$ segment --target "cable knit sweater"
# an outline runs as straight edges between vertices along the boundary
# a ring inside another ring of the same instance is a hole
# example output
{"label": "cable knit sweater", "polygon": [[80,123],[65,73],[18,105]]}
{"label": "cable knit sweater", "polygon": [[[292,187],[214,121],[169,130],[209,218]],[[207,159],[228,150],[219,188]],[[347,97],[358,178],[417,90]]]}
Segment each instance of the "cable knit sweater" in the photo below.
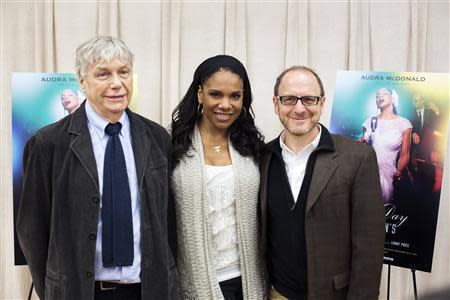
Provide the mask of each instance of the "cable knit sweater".
{"label": "cable knit sweater", "polygon": [[[217,300],[224,299],[217,280],[215,267],[211,256],[212,252],[211,228],[208,218],[208,203],[204,156],[199,130],[196,126],[192,137],[192,147],[172,172],[172,187],[175,199],[177,218],[178,256],[178,267],[182,299]],[[259,184],[259,172],[258,167],[251,157],[242,157],[231,145],[229,140],[229,147],[232,163],[236,201],[237,233],[244,299],[253,300],[265,299],[265,290],[263,272],[264,267],[258,245],[258,234],[257,207]]]}

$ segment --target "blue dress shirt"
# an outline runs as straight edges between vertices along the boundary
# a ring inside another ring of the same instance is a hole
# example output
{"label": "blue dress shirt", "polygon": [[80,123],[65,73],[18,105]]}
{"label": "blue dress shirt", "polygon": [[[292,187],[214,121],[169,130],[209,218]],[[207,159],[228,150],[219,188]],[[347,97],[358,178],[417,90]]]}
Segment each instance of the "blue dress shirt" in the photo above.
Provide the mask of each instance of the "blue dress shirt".
{"label": "blue dress shirt", "polygon": [[[123,113],[119,121],[122,125],[122,129],[120,134],[120,138],[124,152],[130,188],[131,198],[134,247],[134,260],[132,266],[122,267],[103,267],[102,258],[102,227],[101,212],[102,206],[100,203],[99,219],[98,224],[96,245],[95,268],[95,281],[113,281],[123,283],[136,283],[140,282],[141,261],[140,223],[141,208],[136,169],[131,140],[130,123],[127,113]],[[105,128],[109,122],[105,120],[98,114],[93,109],[88,100],[85,105],[89,129],[94,152],[97,168],[100,194],[102,197],[103,185],[103,176],[104,156],[107,143],[109,137],[105,132]]]}

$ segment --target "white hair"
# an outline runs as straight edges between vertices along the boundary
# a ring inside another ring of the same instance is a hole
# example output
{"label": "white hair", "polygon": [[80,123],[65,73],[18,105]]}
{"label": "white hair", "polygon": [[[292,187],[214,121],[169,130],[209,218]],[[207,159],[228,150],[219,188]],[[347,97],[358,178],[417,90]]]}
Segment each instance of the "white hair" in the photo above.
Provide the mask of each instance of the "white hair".
{"label": "white hair", "polygon": [[81,80],[86,74],[86,70],[88,65],[106,61],[110,61],[116,58],[118,58],[132,67],[134,59],[134,55],[125,44],[123,41],[117,38],[109,36],[97,36],[83,43],[77,48],[76,53],[75,67],[77,75]]}

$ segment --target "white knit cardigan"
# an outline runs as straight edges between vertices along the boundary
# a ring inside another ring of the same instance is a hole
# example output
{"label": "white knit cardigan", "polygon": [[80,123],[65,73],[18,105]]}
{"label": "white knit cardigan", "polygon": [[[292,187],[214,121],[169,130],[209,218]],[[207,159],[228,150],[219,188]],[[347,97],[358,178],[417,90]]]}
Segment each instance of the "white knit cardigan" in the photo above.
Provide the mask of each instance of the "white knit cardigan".
{"label": "white knit cardigan", "polygon": [[[178,253],[178,266],[181,294],[181,299],[219,300],[224,299],[216,276],[216,271],[211,259],[212,247],[211,232],[208,217],[208,204],[204,156],[200,133],[196,125],[192,138],[192,146],[172,172],[172,187],[175,199],[177,219]],[[259,170],[252,158],[242,156],[234,149],[229,141],[229,150],[231,156],[235,190],[237,229],[237,234],[244,299],[253,300],[265,299],[265,289],[263,277],[263,264],[258,245],[258,234],[257,207],[259,183]]]}

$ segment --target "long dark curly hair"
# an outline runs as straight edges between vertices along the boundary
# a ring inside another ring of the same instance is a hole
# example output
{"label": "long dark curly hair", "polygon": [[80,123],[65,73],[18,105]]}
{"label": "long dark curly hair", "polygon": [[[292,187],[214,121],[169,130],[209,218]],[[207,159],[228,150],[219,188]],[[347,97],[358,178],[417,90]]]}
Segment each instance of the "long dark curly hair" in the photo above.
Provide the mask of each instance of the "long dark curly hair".
{"label": "long dark curly hair", "polygon": [[199,65],[194,74],[192,82],[185,95],[172,113],[172,121],[171,125],[172,135],[172,167],[176,166],[187,152],[192,144],[191,136],[194,130],[196,124],[200,117],[198,113],[198,101],[197,94],[199,86],[203,86],[206,81],[215,73],[221,70],[229,71],[239,76],[243,83],[243,108],[246,112],[242,112],[236,121],[230,126],[229,131],[230,139],[234,148],[243,156],[252,156],[257,161],[259,161],[264,143],[264,137],[255,126],[254,121],[254,113],[251,107],[252,100],[252,96],[250,84],[246,70],[242,63],[237,59],[231,56],[225,55],[218,55],[207,59]]}

